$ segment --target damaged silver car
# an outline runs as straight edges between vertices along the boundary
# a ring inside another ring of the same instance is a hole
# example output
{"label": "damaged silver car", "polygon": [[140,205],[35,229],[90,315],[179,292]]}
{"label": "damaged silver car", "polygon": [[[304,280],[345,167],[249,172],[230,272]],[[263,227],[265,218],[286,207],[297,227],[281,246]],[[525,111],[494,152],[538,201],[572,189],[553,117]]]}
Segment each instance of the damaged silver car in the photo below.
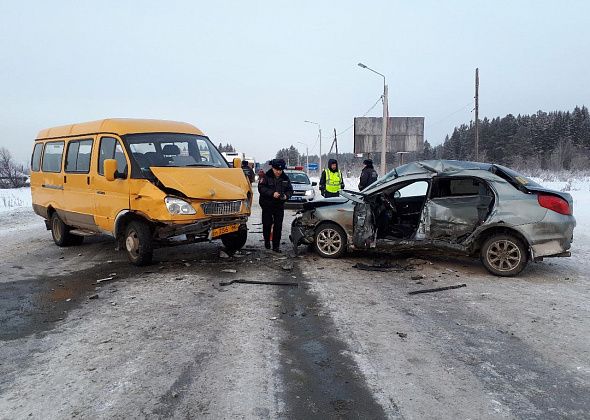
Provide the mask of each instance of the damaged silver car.
{"label": "damaged silver car", "polygon": [[479,257],[484,265],[491,273],[501,276],[514,276],[521,272],[529,261],[540,261],[546,257],[568,257],[576,222],[573,216],[573,201],[570,194],[545,188],[517,172],[500,165],[459,161],[438,160],[414,162],[396,168],[361,192],[341,191],[339,197],[307,203],[292,224],[290,237],[295,248],[303,244],[311,245],[321,257],[338,258],[347,250],[376,248],[396,250],[423,249],[435,249]]}

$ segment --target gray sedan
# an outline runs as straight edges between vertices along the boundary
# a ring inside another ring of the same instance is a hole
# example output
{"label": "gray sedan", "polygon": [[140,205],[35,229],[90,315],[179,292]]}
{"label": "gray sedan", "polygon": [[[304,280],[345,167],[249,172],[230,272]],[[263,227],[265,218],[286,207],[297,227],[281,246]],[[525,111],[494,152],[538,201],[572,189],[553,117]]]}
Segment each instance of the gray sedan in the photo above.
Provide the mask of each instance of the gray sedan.
{"label": "gray sedan", "polygon": [[301,214],[293,221],[290,236],[295,248],[302,244],[312,245],[321,257],[335,258],[352,249],[388,248],[394,250],[423,249],[436,249],[475,256],[479,255],[483,264],[491,273],[501,276],[514,276],[521,272],[529,261],[540,261],[546,257],[568,257],[576,222],[573,216],[573,202],[570,194],[547,189],[509,168],[493,164],[443,160],[415,162],[398,167],[368,187],[363,192],[341,191],[340,197],[305,203]]}

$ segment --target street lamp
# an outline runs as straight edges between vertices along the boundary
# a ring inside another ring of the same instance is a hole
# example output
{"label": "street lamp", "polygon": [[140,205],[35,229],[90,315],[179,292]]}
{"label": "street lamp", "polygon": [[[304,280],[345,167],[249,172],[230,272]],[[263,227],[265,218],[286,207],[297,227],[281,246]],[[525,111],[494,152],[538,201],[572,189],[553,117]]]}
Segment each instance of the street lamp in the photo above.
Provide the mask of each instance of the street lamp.
{"label": "street lamp", "polygon": [[306,123],[314,124],[318,126],[319,134],[319,168],[318,168],[320,172],[323,170],[322,167],[322,161],[321,142],[322,138],[321,133],[321,127],[319,123],[307,120],[303,121]]}
{"label": "street lamp", "polygon": [[309,160],[308,147],[307,143],[306,143],[299,141],[296,143],[306,146],[306,172],[309,177]]}
{"label": "street lamp", "polygon": [[383,113],[382,136],[381,163],[381,176],[385,175],[386,171],[386,134],[387,130],[388,104],[388,87],[386,83],[386,80],[384,75],[374,70],[367,66],[362,63],[358,63],[358,66],[364,69],[366,69],[374,73],[383,77]]}

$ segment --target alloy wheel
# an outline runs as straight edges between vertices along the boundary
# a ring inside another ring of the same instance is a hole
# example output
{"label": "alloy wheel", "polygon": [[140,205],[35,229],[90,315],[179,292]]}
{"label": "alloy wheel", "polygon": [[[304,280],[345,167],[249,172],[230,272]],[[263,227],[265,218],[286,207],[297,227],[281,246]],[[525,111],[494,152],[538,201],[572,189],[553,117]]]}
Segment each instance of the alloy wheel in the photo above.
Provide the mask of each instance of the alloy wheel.
{"label": "alloy wheel", "polygon": [[486,254],[486,258],[489,264],[498,271],[507,272],[516,268],[520,263],[522,259],[522,255],[518,246],[510,240],[503,239],[492,243],[489,247]]}
{"label": "alloy wheel", "polygon": [[341,248],[343,246],[342,242],[342,238],[339,232],[334,229],[330,228],[325,228],[318,233],[316,241],[318,249],[323,253],[327,255],[333,255],[337,253]]}

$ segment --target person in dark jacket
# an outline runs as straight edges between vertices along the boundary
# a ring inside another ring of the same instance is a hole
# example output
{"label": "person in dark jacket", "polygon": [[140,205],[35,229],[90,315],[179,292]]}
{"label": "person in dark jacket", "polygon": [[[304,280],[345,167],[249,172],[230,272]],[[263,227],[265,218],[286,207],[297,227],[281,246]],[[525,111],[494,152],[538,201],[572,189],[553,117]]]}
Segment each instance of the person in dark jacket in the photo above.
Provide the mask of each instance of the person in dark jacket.
{"label": "person in dark jacket", "polygon": [[241,167],[245,175],[248,179],[250,183],[253,183],[255,179],[255,174],[253,170],[249,165],[249,162],[246,160],[244,160]]}
{"label": "person in dark jacket", "polygon": [[258,185],[258,189],[260,194],[259,203],[262,209],[262,213],[263,235],[266,249],[271,249],[271,242],[270,238],[272,229],[272,249],[276,252],[280,252],[280,245],[282,229],[282,224],[284,216],[284,203],[293,195],[293,189],[290,181],[288,177],[284,172],[286,165],[284,159],[273,159],[270,163],[272,168],[266,172],[265,176],[260,179]]}
{"label": "person in dark jacket", "polygon": [[338,167],[338,162],[334,159],[329,159],[328,164],[328,168],[323,171],[320,178],[319,187],[321,193],[323,197],[339,197],[339,191],[344,188],[344,183],[342,174]]}
{"label": "person in dark jacket", "polygon": [[365,166],[361,173],[359,185],[358,184],[359,191],[363,191],[367,187],[378,179],[378,175],[373,166],[373,162],[371,159],[367,159],[363,162]]}

